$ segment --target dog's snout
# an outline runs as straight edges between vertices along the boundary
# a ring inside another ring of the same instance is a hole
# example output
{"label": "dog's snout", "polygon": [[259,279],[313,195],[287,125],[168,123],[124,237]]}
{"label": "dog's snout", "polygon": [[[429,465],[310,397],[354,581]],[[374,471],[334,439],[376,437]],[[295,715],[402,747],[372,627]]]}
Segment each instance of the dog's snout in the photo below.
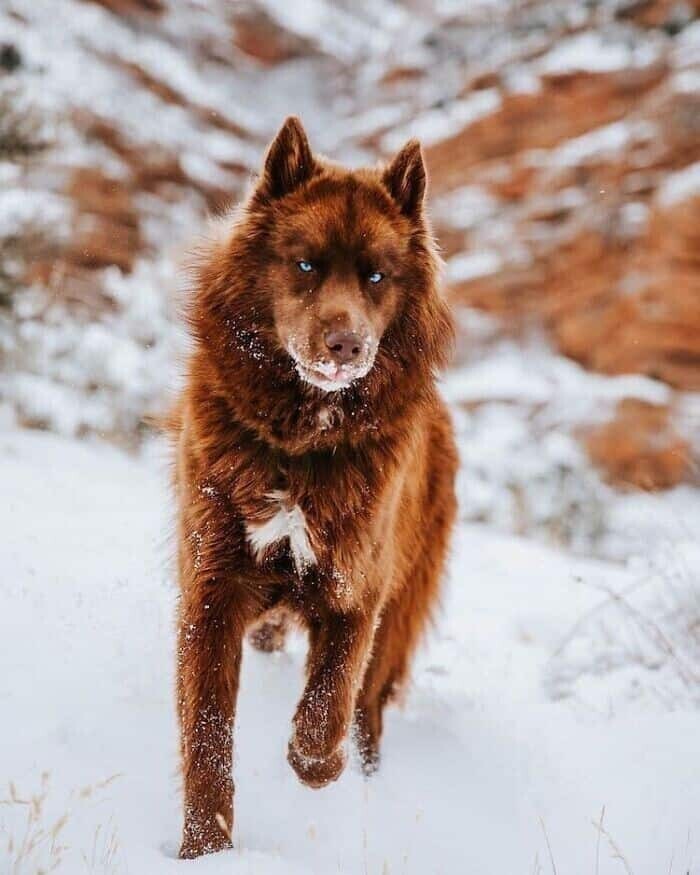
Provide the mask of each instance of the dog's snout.
{"label": "dog's snout", "polygon": [[325,343],[335,361],[339,364],[347,364],[357,359],[362,351],[363,344],[362,339],[358,333],[350,331],[330,331],[325,334]]}

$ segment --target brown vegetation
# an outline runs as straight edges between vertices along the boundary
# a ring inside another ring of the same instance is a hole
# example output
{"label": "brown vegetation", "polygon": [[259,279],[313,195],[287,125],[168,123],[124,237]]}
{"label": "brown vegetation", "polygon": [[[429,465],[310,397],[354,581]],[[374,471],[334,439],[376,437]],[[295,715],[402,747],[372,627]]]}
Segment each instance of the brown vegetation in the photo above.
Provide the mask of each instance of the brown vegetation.
{"label": "brown vegetation", "polygon": [[624,488],[636,488],[645,490],[666,489],[676,485],[688,474],[690,448],[687,441],[683,440],[671,426],[669,408],[627,398],[619,404],[614,419],[606,424],[590,430],[585,436],[585,444],[591,458],[603,471],[612,484]]}

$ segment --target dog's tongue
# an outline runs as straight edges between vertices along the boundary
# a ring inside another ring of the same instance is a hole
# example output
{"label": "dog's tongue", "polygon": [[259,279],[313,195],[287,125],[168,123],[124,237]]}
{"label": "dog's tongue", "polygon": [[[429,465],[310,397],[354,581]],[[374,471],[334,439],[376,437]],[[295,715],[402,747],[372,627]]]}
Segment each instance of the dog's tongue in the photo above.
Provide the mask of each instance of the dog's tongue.
{"label": "dog's tongue", "polygon": [[331,362],[319,362],[315,365],[318,372],[328,379],[333,381],[337,380],[341,373],[341,367]]}

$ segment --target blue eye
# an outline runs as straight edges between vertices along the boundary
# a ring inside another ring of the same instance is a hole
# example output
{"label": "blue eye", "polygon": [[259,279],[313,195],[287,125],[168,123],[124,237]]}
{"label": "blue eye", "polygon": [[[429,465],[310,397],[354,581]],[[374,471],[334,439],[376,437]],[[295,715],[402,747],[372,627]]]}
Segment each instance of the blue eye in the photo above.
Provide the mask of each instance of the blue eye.
{"label": "blue eye", "polygon": [[377,284],[383,280],[384,274],[380,272],[376,271],[371,273],[368,278],[369,282],[373,284]]}
{"label": "blue eye", "polygon": [[313,266],[309,261],[301,260],[296,263],[298,267],[303,273],[308,273],[313,271]]}

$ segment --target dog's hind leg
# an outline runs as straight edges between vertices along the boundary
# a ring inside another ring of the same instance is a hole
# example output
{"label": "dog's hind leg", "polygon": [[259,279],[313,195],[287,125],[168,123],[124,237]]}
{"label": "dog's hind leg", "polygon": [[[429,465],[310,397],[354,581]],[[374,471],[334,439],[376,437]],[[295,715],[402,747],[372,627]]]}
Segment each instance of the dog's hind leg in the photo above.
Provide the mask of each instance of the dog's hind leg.
{"label": "dog's hind leg", "polygon": [[446,418],[436,423],[430,446],[432,457],[428,482],[430,488],[423,501],[420,527],[417,532],[403,531],[406,541],[410,546],[410,554],[417,557],[412,567],[404,574],[383,609],[372,649],[372,656],[365,673],[356,706],[354,719],[355,739],[365,773],[370,774],[377,769],[383,724],[383,710],[387,703],[396,697],[406,680],[414,652],[428,626],[439,599],[440,586],[447,555],[450,535],[456,514],[456,504],[453,485],[458,461],[447,422]]}
{"label": "dog's hind leg", "polygon": [[426,557],[402,590],[385,607],[375,636],[371,659],[365,673],[361,690],[358,696],[354,718],[354,738],[364,773],[368,775],[376,771],[379,763],[379,751],[383,725],[383,711],[386,704],[394,699],[401,690],[407,677],[412,656],[429,621],[432,608],[437,596],[439,576]]}

